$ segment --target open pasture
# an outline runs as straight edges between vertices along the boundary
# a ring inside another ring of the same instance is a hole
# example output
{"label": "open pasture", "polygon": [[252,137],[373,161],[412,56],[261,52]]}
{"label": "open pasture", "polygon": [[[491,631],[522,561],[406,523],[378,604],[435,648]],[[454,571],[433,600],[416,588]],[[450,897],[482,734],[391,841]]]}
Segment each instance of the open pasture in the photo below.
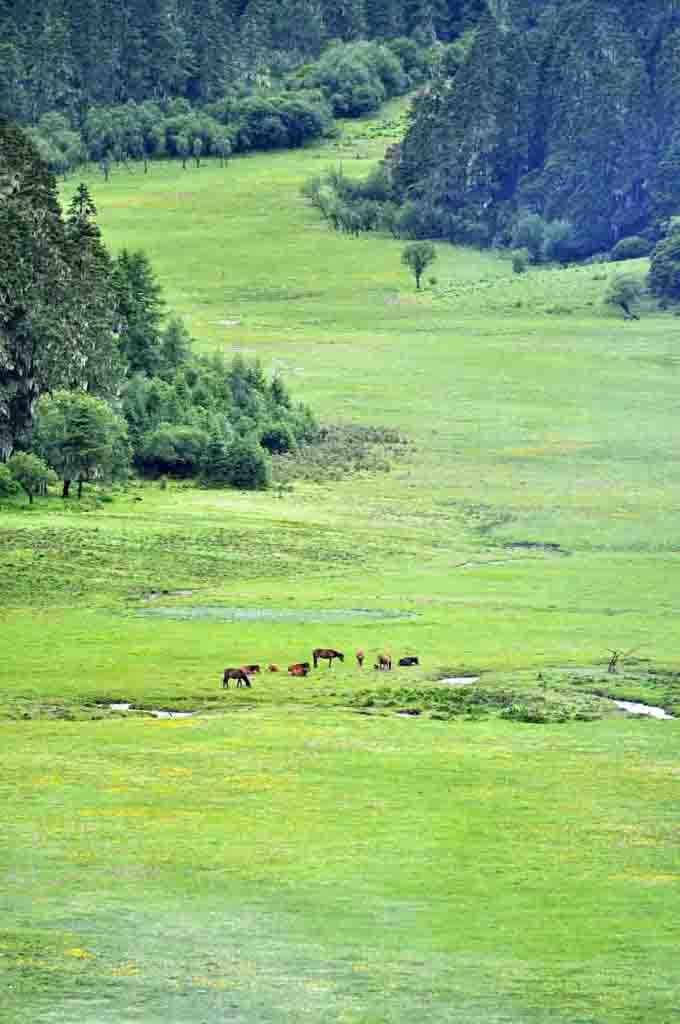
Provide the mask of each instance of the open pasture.
{"label": "open pasture", "polygon": [[[171,307],[183,315],[202,350],[256,355],[323,419],[397,427],[413,442],[407,457],[386,472],[256,494],[148,484],[62,507],[60,500],[7,503],[0,512],[2,800],[0,970],[4,975],[0,1020],[94,1024],[284,1021],[403,1024],[417,1017],[482,1024],[667,1024],[679,1014],[678,722],[627,719],[603,701],[598,720],[539,725],[469,712],[443,720],[423,698],[418,717],[400,717],[403,687],[412,706],[445,676],[480,674],[479,690],[523,701],[579,703],[598,691],[680,709],[677,642],[680,475],[675,438],[678,319],[650,311],[628,324],[602,305],[608,265],[512,274],[510,262],[489,254],[440,245],[431,283],[418,295],[400,260],[401,242],[373,234],[354,239],[332,233],[298,194],[303,179],[342,159],[346,173],[365,173],[392,139],[404,106],[398,104],[321,148],[247,157],[184,172],[177,163],[89,177],[107,244],[147,250]],[[252,690],[221,690],[224,666],[308,661],[316,645],[345,650],[346,662],[295,680],[283,673],[254,675]],[[137,707],[200,711],[192,718],[162,722],[105,707],[121,700]],[[368,667],[382,650],[421,657],[418,667],[379,674]],[[606,678],[609,649],[636,650],[617,677]],[[352,659],[357,647],[367,652],[363,671]]]}

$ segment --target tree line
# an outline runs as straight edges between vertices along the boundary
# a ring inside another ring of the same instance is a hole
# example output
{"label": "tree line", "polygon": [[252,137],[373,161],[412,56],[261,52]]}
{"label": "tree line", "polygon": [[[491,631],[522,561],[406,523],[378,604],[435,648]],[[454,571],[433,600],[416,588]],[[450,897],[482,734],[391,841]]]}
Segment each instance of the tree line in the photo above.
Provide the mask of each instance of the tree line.
{"label": "tree line", "polygon": [[122,251],[114,260],[101,241],[93,200],[84,184],[77,189],[64,215],[59,207],[55,179],[26,135],[14,125],[0,120],[0,460],[0,492],[16,479],[32,498],[57,473],[67,498],[74,480],[80,490],[90,480],[112,480],[127,475],[133,465],[140,473],[200,477],[204,482],[242,487],[267,487],[271,457],[317,441],[320,429],[308,407],[292,401],[280,378],[267,379],[257,363],[193,355],[190,336],[180,320],[167,314],[160,288],[145,253]]}
{"label": "tree line", "polygon": [[392,191],[390,199],[408,210],[412,235],[480,245],[496,245],[527,248],[532,259],[545,240],[554,241],[561,258],[573,259],[604,251],[631,235],[655,241],[680,203],[680,11],[673,0],[615,0],[604,5],[593,0],[516,0],[511,4],[492,4],[457,47],[447,48],[413,105],[407,136],[388,155],[386,165]]}
{"label": "tree line", "polygon": [[214,102],[240,85],[267,86],[302,64],[316,60],[330,43],[418,36],[424,44],[455,38],[484,9],[484,0],[117,0],[0,0],[0,115],[35,125],[46,113],[60,112],[77,126],[88,109],[182,97],[199,106]]}

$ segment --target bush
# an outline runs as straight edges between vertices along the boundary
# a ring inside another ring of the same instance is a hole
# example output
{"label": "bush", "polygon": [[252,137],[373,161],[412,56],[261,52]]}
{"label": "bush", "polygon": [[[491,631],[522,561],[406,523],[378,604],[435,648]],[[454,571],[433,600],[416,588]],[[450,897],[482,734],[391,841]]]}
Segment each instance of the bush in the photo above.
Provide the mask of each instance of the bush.
{"label": "bush", "polygon": [[145,433],[135,459],[143,470],[154,475],[168,474],[181,477],[195,476],[201,467],[208,442],[208,437],[205,431],[189,426],[163,423],[156,429]]}
{"label": "bush", "polygon": [[659,297],[672,300],[680,300],[680,230],[675,229],[668,237],[661,240],[653,250],[649,274],[649,285],[652,292]]}
{"label": "bush", "polygon": [[523,249],[516,249],[512,254],[512,269],[515,274],[521,274],[527,271],[529,259],[529,254],[527,249],[521,248]]}
{"label": "bush", "polygon": [[235,488],[249,490],[262,490],[268,488],[270,481],[270,468],[267,455],[259,445],[244,439],[238,439],[226,448],[225,459],[225,471],[226,482]]}
{"label": "bush", "polygon": [[9,497],[17,493],[19,487],[7,465],[0,465],[0,498]]}
{"label": "bush", "polygon": [[271,454],[284,454],[293,450],[296,446],[294,437],[290,429],[285,425],[277,425],[266,429],[262,434],[260,438],[260,445]]}
{"label": "bush", "polygon": [[641,236],[634,235],[622,239],[611,249],[610,258],[614,262],[643,257],[649,255],[652,247],[650,242]]}
{"label": "bush", "polygon": [[512,232],[512,245],[517,248],[527,249],[531,262],[538,262],[542,256],[546,229],[546,222],[538,213],[524,213],[517,216]]}

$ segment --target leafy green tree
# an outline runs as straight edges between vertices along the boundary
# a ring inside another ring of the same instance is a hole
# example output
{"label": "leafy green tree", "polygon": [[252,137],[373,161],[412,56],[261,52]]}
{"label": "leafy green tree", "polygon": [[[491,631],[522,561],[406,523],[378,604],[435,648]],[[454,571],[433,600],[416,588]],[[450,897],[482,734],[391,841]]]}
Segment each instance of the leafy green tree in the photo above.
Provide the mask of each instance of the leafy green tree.
{"label": "leafy green tree", "polygon": [[71,480],[78,480],[78,498],[85,482],[96,480],[111,480],[125,477],[129,469],[130,452],[125,421],[103,400],[85,393],[61,390],[42,398],[38,405],[34,438],[34,446],[63,481],[63,498],[69,497]]}
{"label": "leafy green tree", "polygon": [[422,275],[425,270],[436,258],[436,250],[434,246],[431,242],[424,241],[409,243],[402,252],[401,263],[408,267],[413,275],[416,283],[416,288],[420,290],[420,283]]}
{"label": "leafy green tree", "polygon": [[643,285],[639,278],[629,273],[616,273],[609,281],[605,295],[605,303],[618,306],[623,310],[626,319],[639,319],[639,317],[631,308],[641,297],[643,293]]}
{"label": "leafy green tree", "polygon": [[33,504],[34,496],[45,490],[50,483],[56,482],[57,478],[52,469],[40,458],[34,454],[27,452],[15,452],[7,463],[12,476],[27,494],[30,504]]}
{"label": "leafy green tree", "polygon": [[652,253],[648,280],[650,289],[659,298],[675,301],[680,300],[680,226],[673,228],[668,236],[657,243]]}
{"label": "leafy green tree", "polygon": [[513,229],[511,243],[513,247],[526,249],[532,262],[536,263],[540,260],[544,247],[546,224],[544,220],[538,213],[523,213],[518,218]]}

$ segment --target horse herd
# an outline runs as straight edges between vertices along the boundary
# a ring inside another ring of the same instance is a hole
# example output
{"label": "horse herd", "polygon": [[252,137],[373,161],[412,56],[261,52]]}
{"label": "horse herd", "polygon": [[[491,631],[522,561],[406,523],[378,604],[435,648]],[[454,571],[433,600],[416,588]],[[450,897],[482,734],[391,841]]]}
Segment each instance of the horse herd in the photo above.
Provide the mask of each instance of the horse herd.
{"label": "horse herd", "polygon": [[[236,687],[251,687],[250,675],[261,672],[261,666],[257,664],[251,664],[238,667],[228,667],[224,669],[223,680],[223,688],[228,688],[230,678],[235,681]],[[326,660],[330,669],[334,659],[344,662],[344,653],[330,648],[315,648],[312,653],[313,666],[316,670],[320,661]],[[310,663],[306,661],[289,665],[287,671],[289,675],[296,677],[306,677],[311,670]],[[379,671],[391,670],[393,666],[392,658],[389,653],[379,653],[374,668]],[[404,656],[398,660],[398,665],[405,667],[419,665],[418,656]],[[359,668],[363,667],[365,655],[363,650],[356,650],[355,657]],[[274,673],[280,671],[278,665],[271,664],[267,666],[267,672]]]}

